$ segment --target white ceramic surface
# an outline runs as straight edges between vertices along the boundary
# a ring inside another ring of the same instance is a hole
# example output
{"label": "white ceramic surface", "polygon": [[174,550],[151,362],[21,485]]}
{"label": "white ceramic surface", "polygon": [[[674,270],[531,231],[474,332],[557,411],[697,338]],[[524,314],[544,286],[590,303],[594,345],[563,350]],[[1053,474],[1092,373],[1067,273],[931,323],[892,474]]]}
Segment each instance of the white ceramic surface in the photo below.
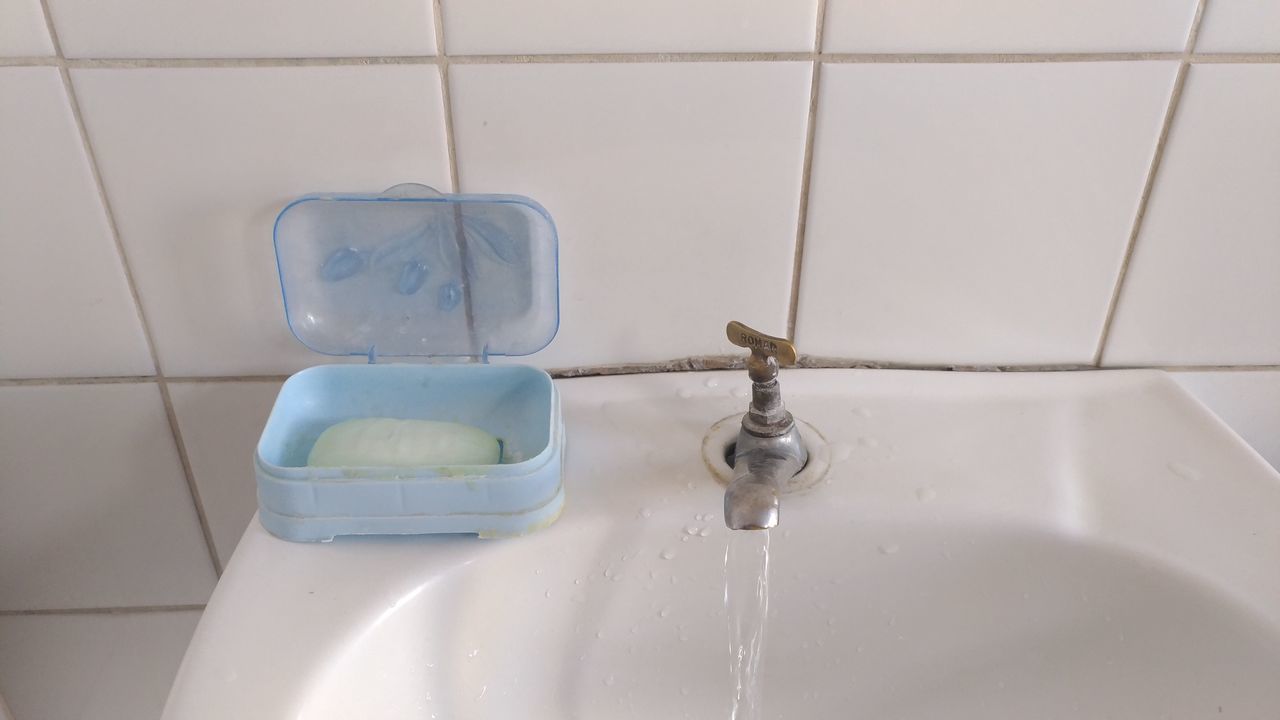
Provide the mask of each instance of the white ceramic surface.
{"label": "white ceramic surface", "polygon": [[461,186],[465,192],[515,192],[535,198],[550,211],[559,232],[561,324],[553,344],[527,361],[545,367],[661,361],[691,355],[734,351],[723,336],[725,317],[755,317],[763,330],[784,334],[791,281],[810,74],[809,63],[744,63],[701,63],[453,65],[450,72]]}
{"label": "white ceramic surface", "polygon": [[944,64],[832,65],[823,67],[796,339],[807,353],[897,362],[991,364],[1091,362],[1096,347],[1176,69],[1175,62],[1053,64]]}
{"label": "white ceramic surface", "polygon": [[[773,532],[771,613],[762,673],[769,718],[1269,717],[1280,704],[1274,673],[1280,652],[1280,477],[1222,424],[1160,372],[973,374],[833,370],[785,372],[788,406],[833,442],[831,482],[783,500],[781,527]],[[560,382],[572,446],[566,470],[569,505],[558,524],[525,538],[492,543],[463,537],[340,540],[330,545],[289,544],[251,524],[196,632],[165,711],[166,720],[298,718],[586,718],[727,716],[729,695],[722,571],[727,533],[720,519],[723,488],[710,478],[699,453],[700,437],[714,421],[744,406],[742,372],[578,379]]]}
{"label": "white ceramic surface", "polygon": [[225,57],[329,57],[434,54],[434,28],[430,2],[407,0],[380,0],[374,5],[333,0],[220,0],[216,2],[178,3],[165,0],[116,0],[103,4],[92,0],[47,0],[66,57],[220,58]]}
{"label": "white ceramic surface", "polygon": [[48,32],[39,0],[0,0],[0,56],[46,56],[55,54]]}
{"label": "white ceramic surface", "polygon": [[0,265],[0,377],[107,376],[152,374],[153,368],[138,316],[67,99],[56,67],[0,68],[0,249],[5,259]]}
{"label": "white ceramic surface", "polygon": [[1280,371],[1260,371],[1203,371],[1171,373],[1171,377],[1221,418],[1274,467],[1280,468]]}
{"label": "white ceramic surface", "polygon": [[257,443],[281,385],[279,381],[261,382],[175,383],[168,386],[205,514],[208,520],[220,561],[225,565],[257,508],[253,458]]}
{"label": "white ceramic surface", "polygon": [[1280,147],[1280,91],[1280,64],[1196,65],[1191,69],[1137,242],[1103,360],[1110,365],[1157,364],[1271,364],[1280,359],[1280,283],[1275,280],[1280,263]]}
{"label": "white ceramic surface", "polygon": [[1181,51],[1184,46],[1197,0],[983,0],[976,2],[925,0],[828,0],[824,49],[829,52],[913,52],[936,53],[975,52],[1041,52]]}
{"label": "white ceramic surface", "polygon": [[1197,42],[1197,52],[1280,52],[1280,4],[1263,0],[1213,0],[1208,2]]}
{"label": "white ceramic surface", "polygon": [[[15,720],[153,720],[160,715],[170,683],[201,613],[197,611],[115,614],[17,616],[0,617],[0,685]],[[10,720],[4,714],[0,700],[0,720]]]}
{"label": "white ceramic surface", "polygon": [[74,70],[72,76],[118,224],[153,331],[164,371],[169,375],[265,374],[292,371],[317,363],[317,356],[296,341],[285,323],[272,243],[272,223],[283,206],[300,195],[315,192],[377,192],[399,182],[418,181],[447,191],[449,186],[438,70],[430,66],[328,67]]}
{"label": "white ceramic surface", "polygon": [[0,579],[0,610],[54,609],[203,603],[209,596],[215,577],[157,388],[151,383],[102,385],[22,386],[0,388]]}
{"label": "white ceramic surface", "polygon": [[643,3],[601,2],[594,0],[545,0],[533,3],[516,0],[473,0],[442,5],[448,54],[568,53],[764,51],[808,51],[814,46],[817,0],[791,0],[782,3],[769,0],[652,0]]}

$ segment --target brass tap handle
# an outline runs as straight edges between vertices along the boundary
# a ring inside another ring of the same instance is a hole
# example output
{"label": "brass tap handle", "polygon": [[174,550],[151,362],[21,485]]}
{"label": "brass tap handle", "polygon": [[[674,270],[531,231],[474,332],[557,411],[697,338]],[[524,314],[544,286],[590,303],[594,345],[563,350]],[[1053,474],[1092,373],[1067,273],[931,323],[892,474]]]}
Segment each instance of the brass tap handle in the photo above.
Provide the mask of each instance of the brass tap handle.
{"label": "brass tap handle", "polygon": [[778,367],[795,364],[798,354],[794,345],[788,339],[767,335],[757,331],[737,321],[730,321],[726,328],[728,340],[734,345],[748,349],[752,352],[747,362],[748,372],[754,382],[767,382],[776,378]]}

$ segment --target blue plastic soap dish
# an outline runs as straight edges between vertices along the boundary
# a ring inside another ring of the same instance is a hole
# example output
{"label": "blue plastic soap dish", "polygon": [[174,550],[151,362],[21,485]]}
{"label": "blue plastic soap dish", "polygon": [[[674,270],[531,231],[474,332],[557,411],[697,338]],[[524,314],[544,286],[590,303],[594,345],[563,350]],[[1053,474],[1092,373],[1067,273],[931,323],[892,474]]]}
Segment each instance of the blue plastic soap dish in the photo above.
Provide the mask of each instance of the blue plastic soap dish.
{"label": "blue plastic soap dish", "polygon": [[[544,371],[527,366],[486,364],[491,356],[526,355],[546,347],[558,329],[557,235],[551,217],[532,199],[506,195],[443,195],[423,186],[399,186],[379,195],[311,195],[292,202],[277,217],[274,240],[287,318],[294,335],[311,349],[324,354],[366,356],[368,364],[319,365],[297,373],[284,384],[262,434],[255,457],[260,521],[274,535],[294,541],[328,541],[339,535],[461,533],[500,537],[524,534],[554,523],[563,508],[562,459],[565,437],[557,389]],[[439,420],[478,426],[502,441],[501,464],[453,466],[314,468],[305,464],[319,433],[341,421],[364,417]],[[435,363],[380,363],[386,357],[435,358]]]}

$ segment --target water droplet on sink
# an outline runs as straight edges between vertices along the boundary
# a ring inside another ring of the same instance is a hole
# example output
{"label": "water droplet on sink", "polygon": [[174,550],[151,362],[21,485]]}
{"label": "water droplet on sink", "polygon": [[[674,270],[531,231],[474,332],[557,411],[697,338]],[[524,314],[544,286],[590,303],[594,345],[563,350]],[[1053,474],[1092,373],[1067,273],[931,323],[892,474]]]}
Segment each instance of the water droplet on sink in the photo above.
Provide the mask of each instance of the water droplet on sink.
{"label": "water droplet on sink", "polygon": [[1184,480],[1195,482],[1200,480],[1200,474],[1195,468],[1179,462],[1169,462],[1167,466],[1170,472]]}
{"label": "water droplet on sink", "polygon": [[660,553],[660,557],[665,560],[670,560],[674,558],[676,554],[673,550],[669,549],[663,549]]}
{"label": "water droplet on sink", "polygon": [[477,648],[471,650],[468,654],[468,658],[475,658],[480,654],[480,650]]}
{"label": "water droplet on sink", "polygon": [[712,377],[704,380],[704,386],[710,389],[715,388],[719,386],[719,379]]}
{"label": "water droplet on sink", "polygon": [[689,536],[685,535],[680,538],[681,540],[681,542],[686,542],[689,540]]}
{"label": "water droplet on sink", "polygon": [[731,389],[731,393],[735,398],[745,399],[750,396],[750,390],[745,386],[738,386]]}
{"label": "water droplet on sink", "polygon": [[596,637],[598,639],[603,639],[605,634],[602,630],[598,631],[597,630]]}
{"label": "water droplet on sink", "polygon": [[921,487],[916,490],[917,499],[922,502],[928,502],[934,500],[937,496],[936,491],[931,488]]}
{"label": "water droplet on sink", "polygon": [[689,399],[693,397],[693,392],[686,388],[682,388],[677,391],[678,398],[679,397],[682,399]]}
{"label": "water droplet on sink", "polygon": [[612,674],[611,674],[605,678],[603,682],[605,686],[613,686],[616,682],[616,677]]}
{"label": "water droplet on sink", "polygon": [[710,536],[711,532],[709,528],[704,528],[698,532],[699,536],[704,538]]}
{"label": "water droplet on sink", "polygon": [[550,599],[552,596],[552,591],[548,589],[548,590],[545,591],[544,596],[545,598]]}
{"label": "water droplet on sink", "polygon": [[574,581],[575,586],[576,585],[581,585],[582,581],[582,579],[577,577]]}
{"label": "water droplet on sink", "polygon": [[684,528],[685,534],[691,536],[697,534],[700,529],[693,525],[689,525]]}
{"label": "water droplet on sink", "polygon": [[843,442],[834,442],[829,445],[832,462],[843,462],[848,460],[852,454],[852,447],[849,443]]}
{"label": "water droplet on sink", "polygon": [[648,508],[644,508],[639,511],[639,516],[646,519],[649,518],[653,515],[653,511]]}
{"label": "water droplet on sink", "polygon": [[669,608],[663,607],[658,613],[658,618],[665,618],[669,616],[670,612]]}
{"label": "water droplet on sink", "polygon": [[888,543],[879,545],[878,548],[881,553],[885,555],[892,555],[898,552],[901,548],[896,544]]}

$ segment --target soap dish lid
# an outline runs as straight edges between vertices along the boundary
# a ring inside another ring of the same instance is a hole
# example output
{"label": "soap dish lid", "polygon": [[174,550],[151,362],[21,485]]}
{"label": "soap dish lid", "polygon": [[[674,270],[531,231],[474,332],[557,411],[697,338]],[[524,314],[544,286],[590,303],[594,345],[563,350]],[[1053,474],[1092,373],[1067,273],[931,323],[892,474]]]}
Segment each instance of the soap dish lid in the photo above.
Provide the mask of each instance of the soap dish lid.
{"label": "soap dish lid", "polygon": [[287,321],[296,338],[309,348],[323,354],[407,357],[474,357],[528,355],[545,347],[558,331],[559,311],[556,227],[546,210],[529,198],[512,195],[444,195],[423,185],[398,185],[381,194],[307,195],[288,204],[275,220],[274,241]]}

